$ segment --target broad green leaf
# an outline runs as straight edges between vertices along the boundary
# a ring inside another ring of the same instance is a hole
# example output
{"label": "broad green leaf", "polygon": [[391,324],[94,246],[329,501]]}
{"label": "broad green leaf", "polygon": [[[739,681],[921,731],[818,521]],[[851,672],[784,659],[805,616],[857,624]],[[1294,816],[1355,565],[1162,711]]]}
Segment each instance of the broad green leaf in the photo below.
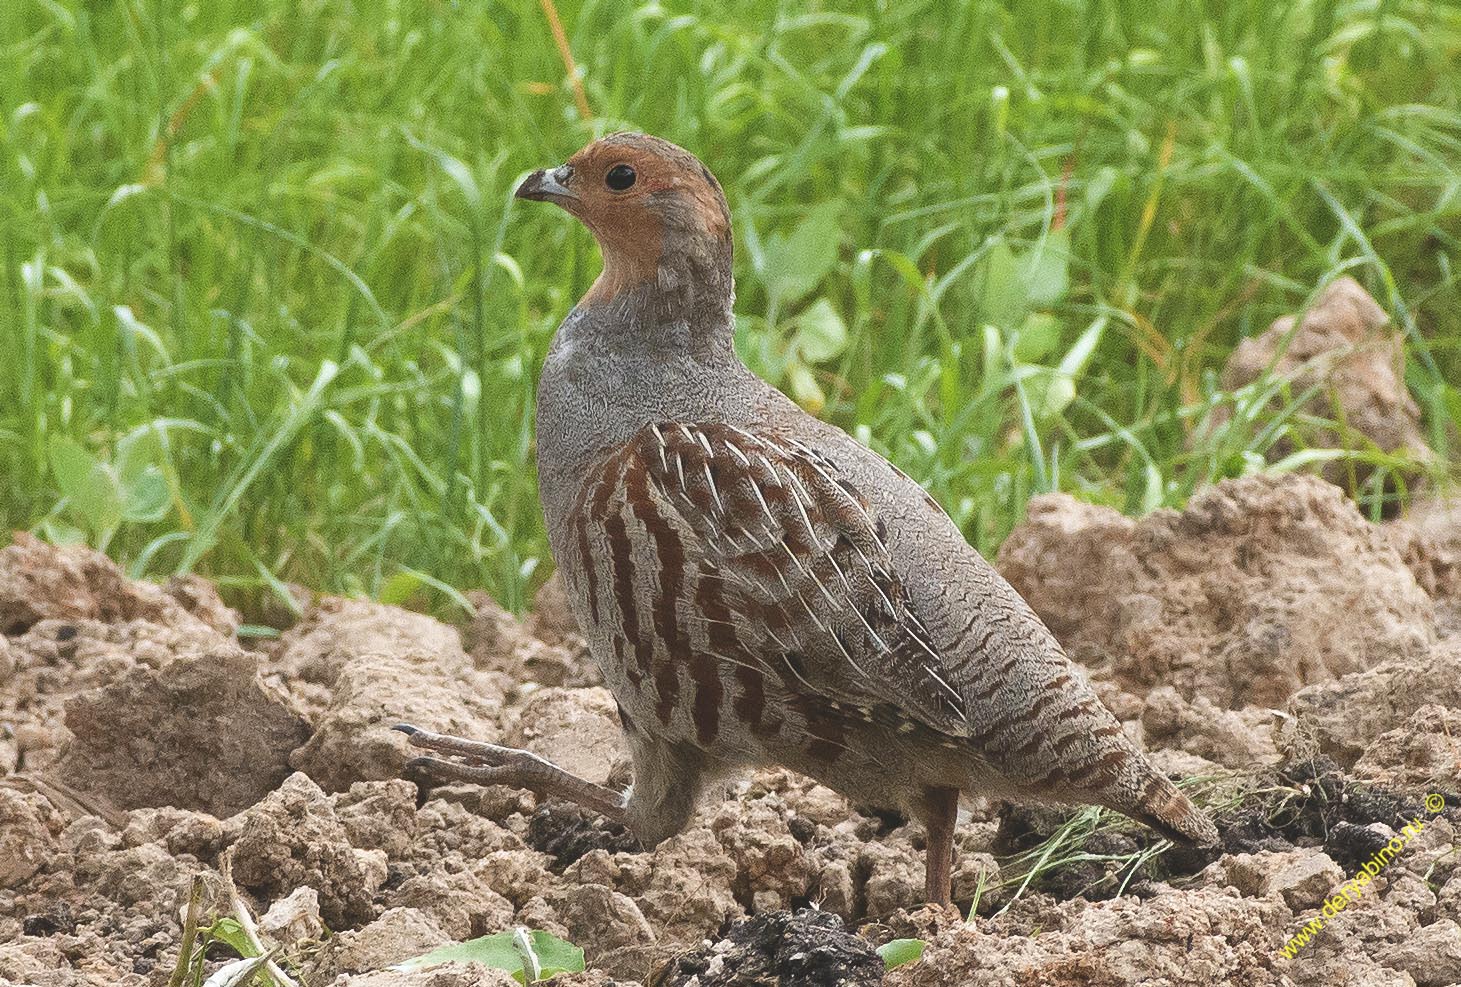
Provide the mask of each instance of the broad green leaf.
{"label": "broad green leaf", "polygon": [[1007,331],[1020,326],[1030,309],[1048,307],[1064,298],[1069,286],[1070,244],[1068,230],[1063,229],[1050,232],[1026,251],[1017,254],[1002,240],[995,242],[980,264],[983,274],[981,308],[986,320]]}
{"label": "broad green leaf", "polygon": [[845,323],[830,302],[822,297],[797,318],[794,344],[803,359],[809,363],[823,363],[840,355],[846,347],[848,339]]}
{"label": "broad green leaf", "polygon": [[59,489],[63,496],[71,499],[83,487],[97,462],[80,444],[66,436],[57,434],[51,436],[48,444],[50,463]]}
{"label": "broad green leaf", "polygon": [[735,350],[753,372],[776,385],[782,381],[785,370],[785,354],[779,351],[783,349],[767,330],[764,319],[756,316],[737,315],[736,319],[735,340]]}
{"label": "broad green leaf", "polygon": [[1038,363],[1052,351],[1059,342],[1063,328],[1061,322],[1053,316],[1043,312],[1035,312],[1027,316],[1020,328],[1014,343],[1014,356],[1017,361],[1025,363]]}
{"label": "broad green leaf", "polygon": [[1076,392],[1074,379],[1060,371],[1042,367],[1026,368],[1035,371],[1022,379],[1022,385],[1032,413],[1037,419],[1044,420],[1057,416],[1067,408],[1074,399]]}
{"label": "broad green leaf", "polygon": [[762,274],[768,293],[782,303],[794,303],[813,290],[830,271],[836,262],[840,232],[839,218],[840,204],[833,202],[815,207],[788,236],[773,233],[765,239],[763,258],[764,266]]}
{"label": "broad green leaf", "polygon": [[152,466],[129,482],[122,480],[122,496],[121,513],[122,519],[131,522],[156,522],[166,516],[171,504],[170,495],[165,478],[156,466]]}
{"label": "broad green leaf", "polygon": [[521,930],[525,935],[518,937],[511,930],[439,948],[396,965],[393,970],[408,972],[450,962],[477,963],[490,968],[509,972],[522,983],[528,982],[524,973],[525,958],[515,943],[515,938],[524,938],[536,961],[541,978],[549,978],[560,972],[579,972],[585,969],[583,950],[546,932]]}
{"label": "broad green leaf", "polygon": [[57,546],[83,546],[88,544],[87,534],[84,530],[57,518],[49,518],[43,520],[39,526],[39,533],[43,540]]}
{"label": "broad green leaf", "polygon": [[113,531],[122,520],[122,496],[116,476],[110,467],[97,461],[76,442],[63,436],[54,436],[49,443],[52,468],[61,492],[66,497],[70,509],[95,534]]}
{"label": "broad green leaf", "polygon": [[1075,381],[1067,374],[1056,372],[1049,375],[1041,407],[1041,414],[1046,417],[1053,417],[1063,412],[1076,397]]}
{"label": "broad green leaf", "polygon": [[922,958],[926,943],[922,940],[914,938],[892,940],[876,949],[879,955],[883,960],[886,968],[890,970],[900,966],[915,962]]}
{"label": "broad green leaf", "polygon": [[209,939],[224,943],[242,957],[253,958],[259,955],[238,921],[230,917],[221,917],[204,932]]}
{"label": "broad green leaf", "polygon": [[100,534],[114,530],[122,521],[122,500],[119,485],[111,468],[105,465],[99,464],[94,467],[81,488],[70,501],[71,508],[85,520],[94,533]]}
{"label": "broad green leaf", "polygon": [[406,972],[452,962],[477,963],[490,968],[520,974],[522,969],[522,962],[513,943],[512,932],[502,932],[471,940],[441,947],[395,965],[394,970]]}
{"label": "broad green leaf", "polygon": [[1018,260],[1019,277],[1024,289],[1025,303],[1037,308],[1053,305],[1064,297],[1069,287],[1070,237],[1068,229],[1052,230]]}
{"label": "broad green leaf", "polygon": [[522,971],[523,979],[527,982],[535,983],[543,979],[542,961],[527,930],[521,926],[513,930],[513,945],[522,963]]}
{"label": "broad green leaf", "polygon": [[981,308],[984,320],[1007,332],[1019,324],[1027,308],[1026,292],[1019,276],[1019,261],[1006,243],[1001,240],[993,245],[981,263],[983,274]]}
{"label": "broad green leaf", "polygon": [[130,486],[145,473],[160,466],[165,458],[161,440],[156,429],[150,424],[134,430],[117,442],[114,460],[118,475],[124,487]]}
{"label": "broad green leaf", "polygon": [[560,972],[579,972],[585,969],[584,954],[582,949],[543,931],[532,931],[526,935],[538,962],[543,979],[549,978]]}

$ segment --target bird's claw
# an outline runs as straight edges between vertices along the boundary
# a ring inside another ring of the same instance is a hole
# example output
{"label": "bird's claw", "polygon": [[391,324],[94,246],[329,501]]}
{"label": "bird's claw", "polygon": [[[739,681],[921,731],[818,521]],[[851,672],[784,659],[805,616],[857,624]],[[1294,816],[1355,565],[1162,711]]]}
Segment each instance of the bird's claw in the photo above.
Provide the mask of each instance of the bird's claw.
{"label": "bird's claw", "polygon": [[530,790],[540,795],[563,797],[597,811],[616,822],[623,821],[624,797],[619,793],[575,776],[530,751],[434,733],[408,724],[399,724],[392,728],[406,735],[411,746],[425,750],[431,754],[411,758],[405,765],[406,771],[423,773],[452,781],[486,785],[503,785]]}
{"label": "bird's claw", "polygon": [[457,782],[480,785],[503,785],[532,790],[532,778],[523,775],[511,766],[494,766],[462,760],[451,760],[427,756],[421,756],[409,760],[405,766],[406,771],[430,775],[442,781]]}
{"label": "bird's claw", "polygon": [[499,767],[513,764],[522,766],[542,760],[529,751],[431,732],[410,724],[399,724],[391,728],[406,735],[412,746],[433,752],[450,761],[474,765]]}

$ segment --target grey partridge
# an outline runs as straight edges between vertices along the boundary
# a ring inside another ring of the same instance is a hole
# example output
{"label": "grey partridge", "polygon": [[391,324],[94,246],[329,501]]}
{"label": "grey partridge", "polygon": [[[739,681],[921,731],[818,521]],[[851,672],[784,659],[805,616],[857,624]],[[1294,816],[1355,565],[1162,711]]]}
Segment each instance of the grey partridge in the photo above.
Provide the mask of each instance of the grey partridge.
{"label": "grey partridge", "polygon": [[439,754],[412,762],[450,779],[515,785],[572,799],[624,823],[648,846],[683,830],[708,784],[755,765],[777,764],[802,772],[860,804],[902,810],[921,820],[927,829],[926,893],[932,902],[949,901],[953,829],[961,792],[1046,803],[1107,805],[1172,839],[1216,843],[1216,828],[1132,743],[1034,612],[967,542],[936,501],[902,472],[842,431],[809,415],[746,368],[733,349],[732,221],[720,185],[703,163],[682,148],[652,136],[623,132],[594,141],[559,168],[535,172],[516,190],[519,198],[553,202],[588,225],[603,251],[603,272],[558,329],[543,366],[537,397],[538,477],[551,545],[579,624],[615,698],[633,765],[633,786],[624,794],[579,779],[530,753],[404,727],[414,745]]}

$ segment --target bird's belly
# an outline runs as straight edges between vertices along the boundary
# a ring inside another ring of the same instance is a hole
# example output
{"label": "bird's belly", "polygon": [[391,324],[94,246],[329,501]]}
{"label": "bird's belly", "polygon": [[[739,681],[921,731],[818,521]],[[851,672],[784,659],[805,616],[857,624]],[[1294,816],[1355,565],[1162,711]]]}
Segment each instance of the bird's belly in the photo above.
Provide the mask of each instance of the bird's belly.
{"label": "bird's belly", "polygon": [[[931,729],[902,727],[891,719],[873,719],[823,697],[792,694],[780,688],[766,674],[711,658],[650,661],[648,668],[639,668],[633,647],[620,634],[599,632],[589,636],[591,650],[630,728],[659,742],[704,750],[707,761],[732,769],[778,765],[808,776],[861,805],[908,810],[929,786],[990,787],[983,781],[990,773],[978,757],[954,739],[941,743]],[[712,669],[716,686],[707,686],[711,676],[696,667]]]}

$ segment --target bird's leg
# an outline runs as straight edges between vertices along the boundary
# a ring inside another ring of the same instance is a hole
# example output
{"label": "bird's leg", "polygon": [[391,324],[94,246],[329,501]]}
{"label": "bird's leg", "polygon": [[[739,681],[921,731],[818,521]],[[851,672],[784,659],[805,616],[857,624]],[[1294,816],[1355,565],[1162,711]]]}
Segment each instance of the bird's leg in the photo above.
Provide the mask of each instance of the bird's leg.
{"label": "bird's leg", "polygon": [[393,728],[408,736],[411,745],[444,756],[440,757],[426,756],[413,758],[406,767],[421,769],[441,778],[483,785],[502,785],[525,789],[543,796],[560,797],[597,812],[611,822],[625,823],[625,795],[574,775],[530,751],[428,732],[406,723]]}
{"label": "bird's leg", "polygon": [[924,821],[927,833],[925,894],[928,902],[946,906],[951,900],[951,871],[954,831],[957,818],[959,789],[945,787],[933,787],[926,790]]}

